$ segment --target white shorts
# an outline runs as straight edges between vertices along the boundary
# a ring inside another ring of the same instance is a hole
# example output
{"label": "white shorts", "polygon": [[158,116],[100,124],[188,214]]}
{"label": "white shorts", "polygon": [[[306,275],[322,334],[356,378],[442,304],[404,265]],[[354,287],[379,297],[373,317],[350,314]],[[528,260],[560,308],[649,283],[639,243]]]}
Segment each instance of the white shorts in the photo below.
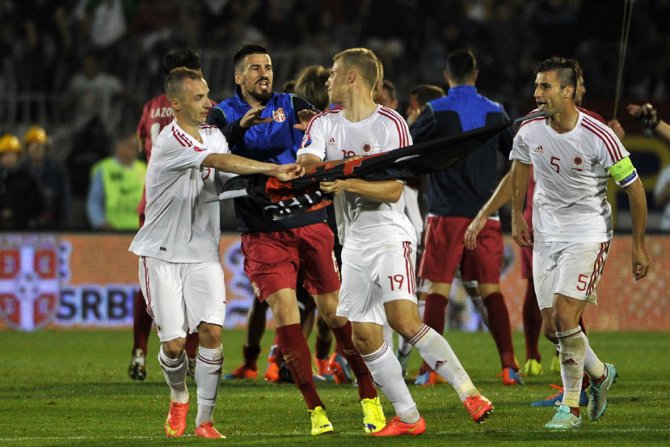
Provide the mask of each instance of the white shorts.
{"label": "white shorts", "polygon": [[342,282],[340,292],[340,299],[336,315],[345,317],[354,322],[366,322],[384,325],[387,320],[383,303],[404,298],[416,302],[415,279],[415,244],[408,241],[381,245],[363,249],[352,249],[345,246],[342,251]]}
{"label": "white shorts", "polygon": [[610,246],[610,241],[601,243],[541,242],[535,242],[533,250],[533,277],[539,308],[544,309],[553,307],[554,294],[560,294],[580,300],[596,303],[596,286],[601,277]]}
{"label": "white shorts", "polygon": [[224,275],[220,262],[216,261],[197,263],[173,263],[149,257],[139,257],[139,273],[140,285],[149,311],[152,315],[161,343],[184,337],[190,332],[197,332],[198,326],[203,322],[223,326],[226,308]]}

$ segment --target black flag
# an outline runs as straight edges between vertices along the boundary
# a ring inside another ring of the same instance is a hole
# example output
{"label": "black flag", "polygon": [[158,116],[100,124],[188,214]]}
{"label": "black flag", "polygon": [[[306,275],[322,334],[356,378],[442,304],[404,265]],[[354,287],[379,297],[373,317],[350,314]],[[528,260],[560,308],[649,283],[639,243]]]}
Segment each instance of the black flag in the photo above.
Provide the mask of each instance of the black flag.
{"label": "black flag", "polygon": [[479,128],[454,136],[444,137],[365,157],[349,160],[337,165],[326,162],[320,165],[314,170],[291,182],[283,182],[260,175],[238,176],[226,182],[220,199],[248,196],[263,203],[266,211],[276,220],[309,210],[321,208],[329,204],[332,198],[318,190],[319,182],[355,177],[371,180],[404,179],[418,175],[436,172],[449,168],[490,139],[496,137],[499,133],[515,123],[544,116],[542,111],[514,120]]}

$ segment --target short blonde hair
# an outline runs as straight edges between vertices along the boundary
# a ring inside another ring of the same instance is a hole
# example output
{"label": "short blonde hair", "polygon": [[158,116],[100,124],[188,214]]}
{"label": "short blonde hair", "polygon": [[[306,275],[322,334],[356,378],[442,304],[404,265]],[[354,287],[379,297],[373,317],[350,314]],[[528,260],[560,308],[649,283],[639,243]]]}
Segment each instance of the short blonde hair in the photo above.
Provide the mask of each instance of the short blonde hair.
{"label": "short blonde hair", "polygon": [[334,62],[341,62],[345,69],[355,67],[368,86],[374,87],[380,75],[380,62],[375,54],[372,50],[365,48],[353,48],[342,51],[333,57]]}
{"label": "short blonde hair", "polygon": [[184,67],[177,67],[169,72],[165,80],[164,86],[167,99],[171,101],[177,98],[184,88],[184,82],[186,79],[197,80],[204,80],[203,73],[199,70],[195,70]]}

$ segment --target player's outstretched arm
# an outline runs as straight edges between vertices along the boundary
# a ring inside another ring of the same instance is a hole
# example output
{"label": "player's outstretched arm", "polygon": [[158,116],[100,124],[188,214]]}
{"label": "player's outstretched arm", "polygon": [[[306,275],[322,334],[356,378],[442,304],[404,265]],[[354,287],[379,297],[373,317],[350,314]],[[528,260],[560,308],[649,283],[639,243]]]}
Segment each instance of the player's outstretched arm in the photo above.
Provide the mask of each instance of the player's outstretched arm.
{"label": "player's outstretched arm", "polygon": [[210,167],[221,171],[230,172],[238,174],[262,174],[275,177],[282,181],[288,181],[299,177],[304,174],[304,167],[295,163],[280,165],[262,162],[231,154],[210,154],[203,160],[202,167]]}
{"label": "player's outstretched arm", "polygon": [[530,165],[522,163],[518,160],[514,160],[512,165],[511,174],[512,223],[512,235],[514,240],[520,247],[532,246],[532,238],[526,222],[522,213],[523,205],[527,190],[530,167]]}
{"label": "player's outstretched arm", "polygon": [[627,193],[631,211],[633,236],[632,259],[632,272],[635,279],[639,280],[646,276],[650,267],[650,260],[645,248],[645,233],[647,218],[647,207],[644,187],[639,178],[625,188]]}
{"label": "player's outstretched arm", "polygon": [[488,218],[497,211],[510,200],[512,185],[511,170],[502,179],[491,197],[483,206],[468,227],[465,233],[465,244],[466,248],[471,250],[476,248],[476,240],[479,234],[485,226]]}
{"label": "player's outstretched arm", "polygon": [[404,183],[396,180],[389,180],[371,181],[355,178],[341,179],[329,182],[320,182],[320,189],[325,192],[336,195],[346,191],[380,202],[394,203],[398,201],[402,195]]}
{"label": "player's outstretched arm", "polygon": [[[301,165],[305,167],[305,171],[309,173],[314,169],[319,166],[324,165],[320,158],[312,154],[303,154],[298,157],[296,162]],[[362,156],[355,156],[344,159],[328,161],[328,166],[332,167],[340,165],[353,160],[357,160],[365,157]]]}
{"label": "player's outstretched arm", "polygon": [[312,169],[319,165],[323,164],[320,158],[315,155],[311,154],[303,154],[297,157],[297,163],[305,167],[305,169],[308,173]]}

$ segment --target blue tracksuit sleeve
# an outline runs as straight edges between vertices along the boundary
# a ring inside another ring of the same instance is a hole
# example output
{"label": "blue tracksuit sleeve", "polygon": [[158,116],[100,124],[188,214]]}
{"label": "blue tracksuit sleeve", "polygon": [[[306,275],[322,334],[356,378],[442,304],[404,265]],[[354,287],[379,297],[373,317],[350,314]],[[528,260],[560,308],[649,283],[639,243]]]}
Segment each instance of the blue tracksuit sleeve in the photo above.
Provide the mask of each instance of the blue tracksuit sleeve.
{"label": "blue tracksuit sleeve", "polygon": [[315,108],[315,106],[305,99],[301,97],[296,95],[292,95],[292,102],[296,120],[296,122],[299,122],[298,112],[306,109],[316,111],[321,112]]}
{"label": "blue tracksuit sleeve", "polygon": [[434,132],[435,126],[435,116],[432,108],[428,104],[410,128],[412,139],[415,144],[421,142],[430,140],[435,138]]}
{"label": "blue tracksuit sleeve", "polygon": [[217,107],[213,107],[210,111],[207,118],[207,123],[215,126],[219,128],[225,136],[229,146],[237,145],[242,143],[246,129],[243,129],[240,124],[241,118],[240,119],[229,122],[228,121],[225,114],[221,108]]}

